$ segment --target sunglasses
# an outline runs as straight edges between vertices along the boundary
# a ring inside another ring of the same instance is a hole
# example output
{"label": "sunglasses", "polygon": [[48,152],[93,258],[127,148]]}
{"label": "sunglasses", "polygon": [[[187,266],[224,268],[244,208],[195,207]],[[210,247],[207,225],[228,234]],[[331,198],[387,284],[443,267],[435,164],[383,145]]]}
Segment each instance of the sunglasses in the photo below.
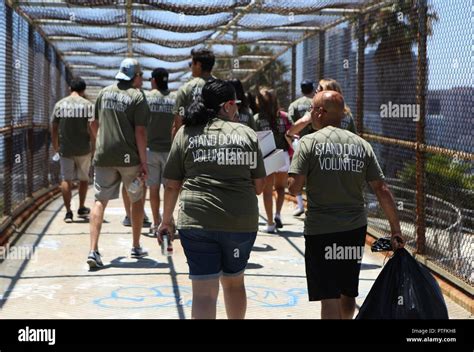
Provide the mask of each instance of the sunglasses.
{"label": "sunglasses", "polygon": [[226,102],[220,104],[219,106],[221,106],[221,107],[227,103],[229,103],[229,105],[233,105],[240,104],[241,102],[241,100],[230,100]]}
{"label": "sunglasses", "polygon": [[320,111],[324,112],[328,113],[326,112],[328,111],[321,106],[314,106],[312,103],[310,106],[310,111],[313,111],[315,109],[320,109]]}
{"label": "sunglasses", "polygon": [[192,66],[193,62],[191,61],[189,62],[188,63],[188,67],[190,68]]}

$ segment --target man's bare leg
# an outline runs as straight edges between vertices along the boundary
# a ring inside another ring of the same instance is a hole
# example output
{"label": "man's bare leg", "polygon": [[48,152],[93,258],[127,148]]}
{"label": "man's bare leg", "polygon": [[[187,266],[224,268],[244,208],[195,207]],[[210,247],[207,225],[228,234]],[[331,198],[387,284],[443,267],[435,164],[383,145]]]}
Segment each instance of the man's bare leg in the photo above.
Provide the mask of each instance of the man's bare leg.
{"label": "man's bare leg", "polygon": [[69,180],[63,180],[61,183],[61,190],[64,203],[67,212],[71,211],[72,186],[72,182]]}
{"label": "man's bare leg", "polygon": [[107,205],[108,201],[100,201],[96,200],[93,207],[90,217],[90,251],[98,251],[98,244],[101,228],[103,222],[104,212]]}
{"label": "man's bare leg", "polygon": [[150,186],[150,192],[149,192],[151,208],[152,209],[153,221],[154,225],[157,226],[161,223],[160,206],[160,197],[159,193],[160,189],[160,185],[156,185],[154,186]]}
{"label": "man's bare leg", "polygon": [[84,208],[85,206],[85,201],[88,189],[89,183],[88,181],[80,181],[79,186],[79,208]]}
{"label": "man's bare leg", "polygon": [[354,315],[356,306],[356,303],[355,298],[342,295],[339,301],[340,305],[341,319],[352,319]]}
{"label": "man's bare leg", "polygon": [[133,234],[133,247],[135,248],[140,247],[140,239],[143,223],[144,212],[143,203],[142,199],[139,199],[139,200],[133,203],[132,202],[131,211],[132,232]]}
{"label": "man's bare leg", "polygon": [[326,300],[321,300],[321,319],[341,319],[340,304],[340,299],[324,299]]}

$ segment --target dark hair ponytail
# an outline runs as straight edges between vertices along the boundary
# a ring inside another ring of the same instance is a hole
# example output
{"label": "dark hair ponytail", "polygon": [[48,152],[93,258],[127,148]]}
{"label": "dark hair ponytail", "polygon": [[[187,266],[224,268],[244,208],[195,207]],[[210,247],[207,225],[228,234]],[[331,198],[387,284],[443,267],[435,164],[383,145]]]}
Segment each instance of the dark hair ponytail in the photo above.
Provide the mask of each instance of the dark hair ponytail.
{"label": "dark hair ponytail", "polygon": [[194,126],[206,124],[209,121],[216,117],[221,107],[221,104],[234,99],[236,95],[234,87],[228,82],[218,79],[211,79],[203,86],[201,94],[195,99],[189,107],[183,119],[183,124],[187,126]]}
{"label": "dark hair ponytail", "polygon": [[206,124],[210,120],[216,117],[218,112],[211,108],[207,108],[201,95],[199,95],[188,108],[187,115],[186,113],[183,120],[183,124],[187,126],[193,126]]}

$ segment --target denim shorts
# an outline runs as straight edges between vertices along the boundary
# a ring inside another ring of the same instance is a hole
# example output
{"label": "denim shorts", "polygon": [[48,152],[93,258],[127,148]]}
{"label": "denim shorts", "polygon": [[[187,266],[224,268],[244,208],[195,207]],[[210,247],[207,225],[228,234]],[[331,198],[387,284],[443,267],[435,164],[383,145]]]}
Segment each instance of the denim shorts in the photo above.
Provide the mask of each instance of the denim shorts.
{"label": "denim shorts", "polygon": [[222,275],[227,276],[237,276],[244,272],[248,262],[253,245],[256,239],[257,232],[234,232],[212,231],[197,229],[181,229],[179,232],[181,243],[187,259],[190,274],[188,278],[193,279],[201,280],[218,278]]}

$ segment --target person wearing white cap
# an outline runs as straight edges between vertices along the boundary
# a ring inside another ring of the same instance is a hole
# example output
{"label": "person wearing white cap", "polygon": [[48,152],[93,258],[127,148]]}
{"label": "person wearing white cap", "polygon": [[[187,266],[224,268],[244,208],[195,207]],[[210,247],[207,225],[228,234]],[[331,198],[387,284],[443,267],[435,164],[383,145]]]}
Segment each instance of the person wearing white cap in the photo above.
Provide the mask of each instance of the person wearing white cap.
{"label": "person wearing white cap", "polygon": [[147,141],[146,130],[150,114],[149,108],[144,93],[140,89],[143,83],[143,73],[137,60],[131,58],[123,59],[120,69],[115,78],[119,81],[99,91],[95,106],[95,119],[92,123],[92,132],[97,136],[96,149],[94,157],[95,173],[94,185],[95,191],[95,203],[91,213],[90,224],[91,247],[87,262],[90,268],[96,268],[104,266],[98,248],[98,242],[105,209],[109,200],[119,198],[121,181],[126,188],[131,202],[133,241],[131,256],[137,258],[146,256],[147,252],[141,248],[140,241],[144,212],[142,199],[143,195],[143,184],[147,177],[147,168],[146,147]]}

